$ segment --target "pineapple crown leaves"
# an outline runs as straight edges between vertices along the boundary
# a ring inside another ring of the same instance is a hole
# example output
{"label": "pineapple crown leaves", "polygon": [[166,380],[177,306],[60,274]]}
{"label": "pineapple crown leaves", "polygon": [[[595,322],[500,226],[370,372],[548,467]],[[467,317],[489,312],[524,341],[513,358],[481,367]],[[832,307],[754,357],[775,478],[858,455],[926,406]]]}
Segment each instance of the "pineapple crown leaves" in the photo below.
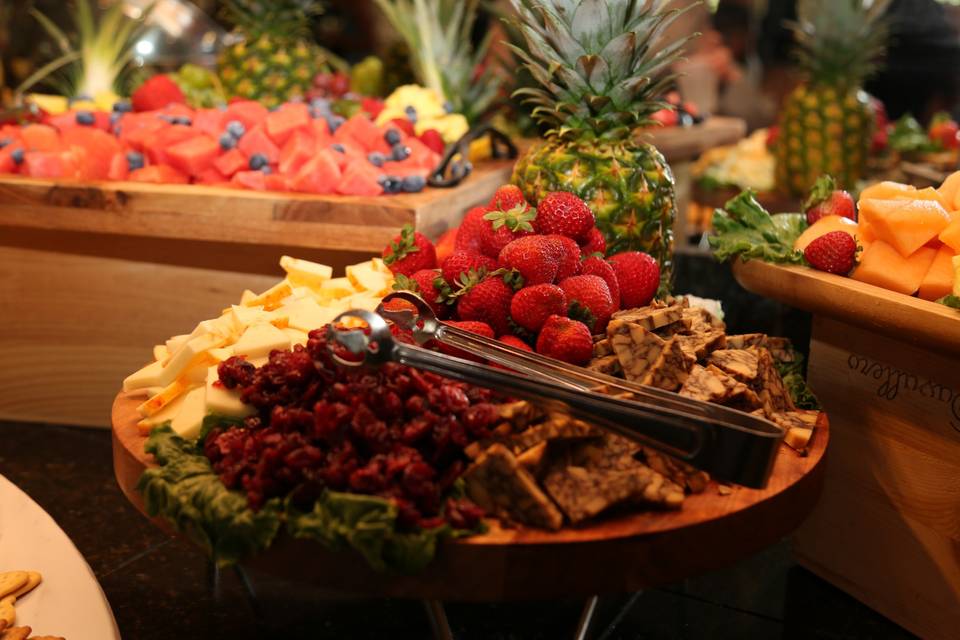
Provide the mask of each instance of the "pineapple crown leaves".
{"label": "pineapple crown leaves", "polygon": [[536,209],[521,203],[506,211],[490,211],[483,216],[483,219],[491,222],[493,230],[497,230],[504,226],[512,232],[521,231],[533,232],[534,228],[532,222],[536,219],[537,213]]}
{"label": "pineapple crown leaves", "polygon": [[797,4],[797,20],[786,24],[793,32],[796,44],[794,54],[802,70],[813,83],[851,89],[858,86],[876,70],[879,60],[885,51],[889,33],[889,24],[882,18],[892,0],[799,0]]}
{"label": "pineapple crown leaves", "polygon": [[309,31],[310,20],[323,12],[322,3],[315,0],[224,0],[222,8],[222,16],[248,37],[255,39],[264,33],[282,40],[292,41],[305,37]]}
{"label": "pineapple crown leaves", "polygon": [[836,182],[832,176],[826,174],[819,177],[809,191],[808,196],[803,205],[803,210],[806,211],[830,198],[831,194],[837,189]]}
{"label": "pineapple crown leaves", "polygon": [[525,47],[507,43],[541,87],[519,89],[513,94],[533,106],[532,116],[551,130],[547,134],[565,139],[585,137],[620,139],[628,137],[634,128],[649,122],[649,116],[665,105],[654,97],[662,94],[676,76],[668,71],[694,34],[671,42],[664,42],[665,31],[685,12],[698,3],[693,3],[684,8],[667,10],[665,0],[509,0],[518,15],[513,24],[522,33]]}
{"label": "pineapple crown leaves", "polygon": [[390,242],[391,253],[383,258],[385,264],[392,264],[404,258],[413,253],[420,251],[420,247],[416,243],[415,232],[412,225],[406,224],[401,230],[400,238]]}

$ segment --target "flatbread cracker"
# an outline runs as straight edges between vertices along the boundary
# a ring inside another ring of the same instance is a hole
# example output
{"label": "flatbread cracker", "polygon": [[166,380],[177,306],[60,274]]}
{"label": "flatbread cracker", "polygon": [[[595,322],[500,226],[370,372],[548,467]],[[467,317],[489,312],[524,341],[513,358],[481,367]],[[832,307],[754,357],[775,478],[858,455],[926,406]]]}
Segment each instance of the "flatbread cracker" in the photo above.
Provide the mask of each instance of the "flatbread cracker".
{"label": "flatbread cracker", "polygon": [[30,636],[32,629],[30,626],[21,626],[19,627],[11,627],[6,629],[0,633],[0,640],[27,640]]}
{"label": "flatbread cracker", "polygon": [[24,571],[9,571],[0,574],[0,599],[16,592],[28,582],[29,576],[28,572]]}
{"label": "flatbread cracker", "polygon": [[42,580],[42,576],[39,572],[33,571],[27,571],[28,577],[27,582],[16,591],[12,595],[19,599],[23,596],[32,591],[35,587],[39,585]]}
{"label": "flatbread cracker", "polygon": [[16,619],[16,614],[14,606],[16,598],[13,596],[6,596],[0,600],[0,621],[5,622],[7,626],[13,625]]}

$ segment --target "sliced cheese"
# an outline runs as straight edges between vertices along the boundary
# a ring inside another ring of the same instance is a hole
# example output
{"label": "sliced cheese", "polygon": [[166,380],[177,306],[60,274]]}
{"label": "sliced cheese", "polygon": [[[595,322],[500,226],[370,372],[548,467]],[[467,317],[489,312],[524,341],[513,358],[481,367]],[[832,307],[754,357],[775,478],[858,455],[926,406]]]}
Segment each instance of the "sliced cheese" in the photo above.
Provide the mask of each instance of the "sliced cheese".
{"label": "sliced cheese", "polygon": [[240,301],[241,305],[246,305],[247,302],[257,297],[257,295],[252,290],[246,289],[241,295]]}
{"label": "sliced cheese", "polygon": [[151,415],[141,419],[137,424],[139,432],[143,435],[148,435],[152,429],[174,419],[179,411],[183,403],[184,395],[180,395],[161,410]]}
{"label": "sliced cheese", "polygon": [[353,294],[357,292],[352,282],[347,277],[333,278],[327,282],[320,288],[319,293],[333,299],[345,297]]}
{"label": "sliced cheese", "polygon": [[187,334],[180,335],[177,335],[172,337],[165,342],[165,346],[169,354],[172,354],[180,349],[191,337]]}
{"label": "sliced cheese", "polygon": [[330,322],[340,311],[343,305],[329,306],[322,306],[312,299],[300,299],[286,304],[275,312],[285,314],[288,320],[288,327],[306,332],[322,327]]}
{"label": "sliced cheese", "polygon": [[280,259],[280,266],[287,273],[287,277],[292,283],[306,286],[311,288],[318,289],[325,281],[332,279],[332,267],[307,260],[299,259],[284,255]]}
{"label": "sliced cheese", "polygon": [[358,290],[364,292],[368,292],[374,295],[382,296],[389,292],[392,280],[390,276],[378,270],[374,265],[373,260],[345,267],[347,277],[353,286]]}
{"label": "sliced cheese", "polygon": [[220,383],[217,367],[209,367],[205,387],[205,413],[238,418],[242,418],[255,413],[255,408],[242,402],[238,391],[227,388]]}
{"label": "sliced cheese", "polygon": [[123,391],[127,392],[139,389],[161,386],[160,381],[163,370],[163,363],[159,360],[147,365],[123,380]]}
{"label": "sliced cheese", "polygon": [[347,309],[360,309],[374,312],[382,301],[382,295],[376,295],[369,292],[363,292],[352,295],[344,300]]}
{"label": "sliced cheese", "polygon": [[242,327],[238,326],[232,313],[225,313],[219,317],[203,321],[198,324],[190,335],[190,339],[203,335],[211,334],[231,339]]}
{"label": "sliced cheese", "polygon": [[153,355],[154,359],[159,361],[164,360],[169,356],[169,352],[165,344],[158,344],[153,347]]}
{"label": "sliced cheese", "polygon": [[290,338],[280,329],[268,323],[249,326],[233,346],[233,354],[239,356],[245,356],[249,359],[267,356],[273,349],[290,349]]}
{"label": "sliced cheese", "polygon": [[248,300],[243,302],[243,306],[250,307],[262,306],[267,311],[277,307],[283,299],[291,295],[292,291],[291,283],[285,279],[254,298]]}
{"label": "sliced cheese", "polygon": [[305,346],[308,340],[308,333],[294,328],[287,327],[281,330],[290,338],[291,346],[299,345]]}
{"label": "sliced cheese", "polygon": [[222,346],[228,341],[227,337],[216,334],[203,334],[189,340],[165,361],[163,371],[158,382],[162,386],[166,386],[188,369],[199,365],[205,367],[214,363],[207,361],[211,358],[207,352],[211,349]]}
{"label": "sliced cheese", "polygon": [[184,397],[179,410],[171,422],[171,428],[176,434],[185,439],[192,440],[199,436],[205,414],[205,387],[201,386],[189,391]]}
{"label": "sliced cheese", "polygon": [[266,321],[270,318],[269,312],[260,307],[251,307],[235,305],[231,307],[230,312],[234,323],[238,330],[238,333],[243,331],[248,326]]}
{"label": "sliced cheese", "polygon": [[143,417],[154,416],[177,399],[182,394],[188,390],[189,386],[185,381],[178,379],[164,387],[159,393],[152,396],[136,408],[138,412]]}

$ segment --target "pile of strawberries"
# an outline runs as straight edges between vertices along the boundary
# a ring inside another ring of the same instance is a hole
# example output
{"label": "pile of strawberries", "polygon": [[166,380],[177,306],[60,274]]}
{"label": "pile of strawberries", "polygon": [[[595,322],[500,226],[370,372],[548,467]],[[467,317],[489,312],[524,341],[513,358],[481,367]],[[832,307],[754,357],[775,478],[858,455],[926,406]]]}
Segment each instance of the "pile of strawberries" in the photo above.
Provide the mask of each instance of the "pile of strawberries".
{"label": "pile of strawberries", "polygon": [[461,226],[434,246],[427,238],[407,226],[383,252],[384,261],[396,276],[395,289],[413,291],[423,297],[440,317],[457,326],[513,346],[579,365],[587,364],[592,355],[592,333],[602,333],[614,311],[648,305],[661,283],[658,262],[643,252],[624,252],[605,258],[605,239],[595,224],[595,215],[582,200],[569,192],[551,192],[538,203],[528,203],[516,185],[500,186],[487,205],[468,210]]}

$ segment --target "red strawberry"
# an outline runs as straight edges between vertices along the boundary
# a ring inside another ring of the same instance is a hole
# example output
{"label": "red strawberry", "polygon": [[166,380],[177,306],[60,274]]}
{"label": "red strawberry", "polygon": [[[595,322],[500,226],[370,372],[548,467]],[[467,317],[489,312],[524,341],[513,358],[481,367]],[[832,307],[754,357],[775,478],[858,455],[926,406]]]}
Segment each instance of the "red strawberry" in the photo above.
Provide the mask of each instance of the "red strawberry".
{"label": "red strawberry", "polygon": [[832,176],[827,175],[819,177],[811,189],[804,205],[808,224],[813,224],[822,217],[829,215],[837,215],[856,220],[856,209],[853,199],[848,192],[836,189],[836,184]]}
{"label": "red strawberry", "polygon": [[403,274],[397,274],[393,286],[393,290],[405,290],[415,292],[426,301],[438,317],[443,318],[448,314],[449,307],[439,301],[440,293],[435,284],[435,280],[441,275],[437,269],[424,269],[418,271],[409,277]]}
{"label": "red strawberry", "polygon": [[412,225],[405,225],[400,233],[382,253],[383,260],[394,274],[400,273],[410,276],[423,269],[433,269],[437,267],[435,249],[432,243],[419,232],[414,232]]}
{"label": "red strawberry", "polygon": [[594,227],[586,234],[585,239],[580,243],[581,255],[588,256],[595,253],[603,255],[606,253],[606,243],[604,235],[598,228]]}
{"label": "red strawberry", "polygon": [[581,273],[584,275],[593,275],[601,277],[606,283],[609,288],[615,311],[620,308],[620,289],[616,274],[612,266],[603,259],[595,255],[586,258],[582,263]]}
{"label": "red strawberry", "polygon": [[841,231],[834,231],[825,234],[814,240],[808,245],[804,252],[804,257],[811,266],[819,270],[840,275],[847,275],[854,266],[857,249],[856,241],[848,233]]}
{"label": "red strawberry", "polygon": [[562,235],[552,234],[547,237],[555,240],[562,249],[559,266],[555,280],[558,282],[571,276],[578,275],[581,271],[581,251],[579,245],[571,238]]}
{"label": "red strawberry", "polygon": [[590,230],[595,227],[595,217],[593,213],[583,200],[571,193],[562,191],[547,194],[537,205],[537,225],[540,232],[546,234],[559,234],[579,241],[585,239]]}
{"label": "red strawberry", "polygon": [[420,141],[431,150],[440,155],[444,154],[445,144],[441,135],[436,129],[426,129],[419,137]]}
{"label": "red strawberry", "polygon": [[413,124],[408,118],[394,118],[389,121],[388,127],[393,127],[399,129],[407,135],[412,137],[416,136]]}
{"label": "red strawberry", "polygon": [[603,278],[593,275],[579,275],[565,279],[558,284],[564,292],[567,299],[570,317],[582,321],[594,332],[600,332],[604,331],[615,308],[610,291]]}
{"label": "red strawberry", "polygon": [[768,149],[774,149],[780,136],[780,130],[778,125],[774,125],[769,127],[765,143]]}
{"label": "red strawberry", "polygon": [[537,211],[529,208],[526,204],[520,204],[506,211],[491,211],[482,216],[488,225],[484,227],[480,235],[481,243],[481,252],[488,256],[496,258],[504,247],[512,241],[518,238],[534,234],[533,222],[537,215]]}
{"label": "red strawberry", "polygon": [[662,126],[668,127],[677,125],[679,121],[679,115],[675,109],[671,107],[667,108],[663,108],[651,114],[649,118],[654,122],[658,123]]}
{"label": "red strawberry", "polygon": [[593,351],[593,343],[590,331],[585,324],[559,315],[552,315],[545,322],[537,339],[536,348],[537,353],[576,365],[586,365],[592,357]]}
{"label": "red strawberry", "polygon": [[503,281],[500,276],[489,277],[470,287],[459,299],[457,306],[457,314],[461,320],[474,320],[484,322],[491,326],[498,336],[509,332],[509,316],[511,300],[514,294],[513,289]]}
{"label": "red strawberry", "polygon": [[471,209],[465,214],[457,233],[455,244],[455,249],[460,250],[468,250],[480,253],[482,249],[481,235],[489,228],[490,224],[483,218],[489,211],[484,207],[479,206]]}
{"label": "red strawberry", "polygon": [[131,96],[131,103],[135,111],[148,111],[162,109],[172,104],[186,104],[186,98],[179,86],[168,76],[163,74],[153,76],[138,87]]}
{"label": "red strawberry", "polygon": [[547,318],[552,315],[566,315],[568,309],[566,296],[563,289],[555,285],[545,283],[525,287],[516,293],[511,301],[510,315],[515,324],[522,328],[535,333],[539,332]]}
{"label": "red strawberry", "polygon": [[525,342],[513,334],[507,334],[498,338],[499,341],[510,346],[524,351],[531,352],[534,350]]}
{"label": "red strawberry", "polygon": [[960,145],[960,138],[957,133],[960,133],[960,127],[957,122],[952,119],[948,113],[944,112],[939,112],[933,116],[928,129],[928,136],[931,141],[938,143],[943,149],[950,150],[957,149]]}
{"label": "red strawberry", "polygon": [[[487,324],[483,322],[471,321],[448,321],[447,324],[487,338],[494,339],[495,335],[493,329]],[[437,349],[441,352],[456,357],[477,362],[484,363],[484,359],[472,355],[460,349],[443,344],[430,341],[426,345]]]}
{"label": "red strawberry", "polygon": [[529,206],[520,188],[516,185],[508,184],[498,188],[493,195],[488,203],[488,210],[508,211],[522,204],[526,210]]}
{"label": "red strawberry", "polygon": [[491,258],[472,251],[457,250],[441,264],[442,275],[445,281],[453,287],[458,286],[458,280],[461,274],[475,271],[479,276],[481,269],[488,273],[497,268],[497,262]]}
{"label": "red strawberry", "polygon": [[516,269],[524,279],[524,285],[529,285],[554,282],[560,266],[560,261],[563,254],[563,248],[555,239],[538,235],[532,235],[516,239],[505,246],[501,251],[498,257],[498,266],[505,269]]}
{"label": "red strawberry", "polygon": [[610,257],[608,261],[615,271],[620,291],[620,309],[627,309],[639,308],[648,305],[655,295],[660,285],[660,270],[659,265],[654,258],[643,252],[630,251],[616,254]]}

